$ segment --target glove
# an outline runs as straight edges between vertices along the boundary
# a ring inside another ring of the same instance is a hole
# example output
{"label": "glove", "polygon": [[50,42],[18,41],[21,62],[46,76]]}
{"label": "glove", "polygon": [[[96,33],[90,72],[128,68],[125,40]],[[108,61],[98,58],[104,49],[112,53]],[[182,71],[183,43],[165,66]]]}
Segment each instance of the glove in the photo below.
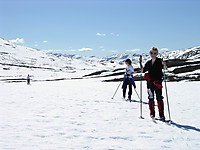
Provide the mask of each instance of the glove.
{"label": "glove", "polygon": [[148,82],[152,81],[151,80],[150,75],[147,73],[146,72],[143,78]]}

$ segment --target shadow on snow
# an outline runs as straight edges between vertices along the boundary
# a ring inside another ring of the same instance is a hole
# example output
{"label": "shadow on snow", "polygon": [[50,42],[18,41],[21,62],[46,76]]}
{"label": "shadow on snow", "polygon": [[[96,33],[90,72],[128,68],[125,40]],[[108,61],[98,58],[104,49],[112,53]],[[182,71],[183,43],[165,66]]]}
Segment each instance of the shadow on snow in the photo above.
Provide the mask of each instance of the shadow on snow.
{"label": "shadow on snow", "polygon": [[192,130],[195,131],[200,132],[200,129],[193,126],[187,125],[183,125],[176,123],[172,121],[172,123],[170,123],[178,128],[188,131]]}
{"label": "shadow on snow", "polygon": [[[190,131],[191,130],[195,131],[200,132],[200,128],[195,127],[193,126],[187,125],[183,125],[176,123],[172,121],[172,123],[170,123],[174,126],[183,130]],[[140,101],[136,100],[131,100],[131,102],[135,102],[140,103]],[[148,102],[142,102],[143,104],[148,105]],[[156,104],[155,106],[157,106]]]}

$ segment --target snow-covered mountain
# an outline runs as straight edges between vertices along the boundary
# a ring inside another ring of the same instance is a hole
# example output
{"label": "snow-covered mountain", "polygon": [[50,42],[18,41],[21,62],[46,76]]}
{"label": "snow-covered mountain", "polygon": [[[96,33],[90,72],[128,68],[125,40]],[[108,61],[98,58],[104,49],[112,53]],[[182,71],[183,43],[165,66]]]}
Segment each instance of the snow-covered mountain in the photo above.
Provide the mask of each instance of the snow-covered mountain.
{"label": "snow-covered mountain", "polygon": [[[88,56],[82,56],[73,54],[69,54],[53,53],[49,53],[52,54],[58,57],[63,57],[74,60],[82,60],[80,61],[91,63],[91,64],[98,63],[106,65],[107,64],[113,63],[117,64],[122,65],[124,64],[124,60],[128,58],[132,59],[134,64],[138,63],[138,60],[141,54],[133,54],[129,53],[121,54],[116,54],[109,56],[104,57]],[[148,57],[149,59],[149,55],[147,54],[142,54],[142,55],[145,61]]]}
{"label": "snow-covered mountain", "polygon": [[70,64],[65,60],[66,61],[59,59],[53,55],[48,54],[44,52],[32,48],[28,48],[23,46],[15,45],[8,41],[1,39],[0,40],[0,60],[1,64],[24,65],[23,64],[31,67],[39,67],[46,68],[44,67],[56,68],[61,67],[59,68],[65,67]]}
{"label": "snow-covered mountain", "polygon": [[[93,56],[91,57],[74,55],[58,54],[53,54],[60,57],[62,56],[69,59],[70,58],[74,60],[78,60],[83,62],[87,62],[87,65],[93,65],[98,67],[99,63],[105,66],[105,68],[100,68],[103,70],[99,70],[90,74],[87,74],[86,77],[110,77],[112,78],[104,81],[117,81],[122,79],[123,78],[124,70],[124,60],[128,58],[132,59],[134,68],[135,68],[136,72],[135,77],[137,81],[139,78],[139,67],[138,60],[141,55],[142,55],[143,59],[143,63],[150,59],[149,54],[135,54],[128,53],[124,54],[117,54],[109,56],[103,57],[97,57]],[[195,47],[183,50],[169,51],[165,52],[161,52],[158,57],[162,58],[167,62],[168,68],[167,74],[168,76],[168,80],[175,81],[186,80],[184,79],[191,80],[200,80],[200,45],[199,47]]]}
{"label": "snow-covered mountain", "polygon": [[163,53],[162,54],[163,58],[168,59],[190,59],[195,61],[196,59],[200,59],[200,46],[196,47],[195,47],[183,50],[170,51]]}
{"label": "snow-covered mountain", "polygon": [[[104,57],[88,56],[84,56],[67,54],[55,53],[51,53],[54,55],[60,57],[62,56],[68,58],[76,60],[74,59],[76,59],[92,63],[99,62],[97,63],[102,63],[106,64],[110,63],[123,64],[125,59],[129,58],[132,59],[133,63],[134,64],[138,65],[138,60],[140,56],[142,56],[144,62],[150,58],[148,53],[138,54],[134,53],[116,54],[109,56]],[[188,60],[199,61],[200,59],[200,45],[199,47],[195,47],[187,49],[181,50],[170,51],[162,52],[159,55],[159,57],[163,58],[165,60],[179,59],[184,60]]]}
{"label": "snow-covered mountain", "polygon": [[26,79],[27,74],[29,74],[36,80],[47,80],[51,79],[70,78],[78,78],[82,77],[82,75],[86,74],[85,68],[88,66],[87,63],[81,63],[84,61],[78,61],[78,59],[77,59],[72,62],[72,59],[64,56],[58,57],[54,55],[46,53],[42,51],[36,49],[30,48],[24,46],[16,45],[8,41],[1,38],[0,39],[0,68],[1,66],[0,73],[0,80],[13,80],[17,81]]}
{"label": "snow-covered mountain", "polygon": [[[0,80],[7,81],[24,81],[27,74],[30,74],[35,81],[48,80],[59,80],[79,78],[101,78],[105,81],[120,81],[123,77],[125,65],[124,64],[124,60],[128,58],[132,59],[136,74],[134,79],[139,80],[140,71],[138,61],[140,55],[144,56],[143,57],[143,63],[150,59],[148,54],[134,54],[129,53],[123,54],[118,54],[104,57],[86,56],[72,55],[68,54],[50,53],[46,53],[42,51],[36,49],[30,48],[24,46],[16,45],[4,39],[0,38],[0,67],[3,69],[0,69]],[[186,80],[200,80],[200,47],[194,47],[184,50],[180,50],[164,52],[160,53],[159,56],[160,57],[167,61],[168,69],[167,73],[168,77],[168,80],[175,81]]]}

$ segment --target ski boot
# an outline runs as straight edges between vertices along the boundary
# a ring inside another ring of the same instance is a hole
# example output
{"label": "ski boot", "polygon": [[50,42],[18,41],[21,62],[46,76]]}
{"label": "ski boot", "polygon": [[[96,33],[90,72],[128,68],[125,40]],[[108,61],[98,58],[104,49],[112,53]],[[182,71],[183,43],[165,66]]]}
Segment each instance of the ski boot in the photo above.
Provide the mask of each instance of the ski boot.
{"label": "ski boot", "polygon": [[160,117],[157,119],[163,122],[165,122],[165,117]]}
{"label": "ski boot", "polygon": [[160,117],[161,121],[165,122],[165,117],[161,117],[161,119]]}
{"label": "ski boot", "polygon": [[153,122],[155,122],[155,116],[151,115],[150,116]]}

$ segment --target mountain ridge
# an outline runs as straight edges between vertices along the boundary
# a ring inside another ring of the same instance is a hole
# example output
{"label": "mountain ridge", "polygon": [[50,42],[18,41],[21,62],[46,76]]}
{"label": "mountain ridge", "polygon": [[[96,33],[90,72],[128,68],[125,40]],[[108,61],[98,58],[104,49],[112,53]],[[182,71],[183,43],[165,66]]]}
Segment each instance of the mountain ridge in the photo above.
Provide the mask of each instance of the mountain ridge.
{"label": "mountain ridge", "polygon": [[[89,56],[84,56],[72,54],[46,53],[44,51],[14,44],[1,38],[0,39],[0,65],[2,69],[0,72],[0,80],[8,77],[17,78],[25,77],[26,74],[30,73],[34,78],[46,80],[55,79],[92,78],[99,78],[104,81],[117,81],[122,80],[125,66],[123,61],[128,58],[132,59],[134,68],[136,73],[134,75],[137,81],[141,70],[139,68],[138,60],[141,54],[143,57],[143,65],[150,57],[148,53],[139,54],[135,53],[114,54],[112,55],[103,57]],[[182,50],[162,52],[157,56],[165,59],[169,68],[167,72],[168,79],[171,81],[192,80],[200,80],[200,70],[199,66],[200,60],[200,46]]]}

